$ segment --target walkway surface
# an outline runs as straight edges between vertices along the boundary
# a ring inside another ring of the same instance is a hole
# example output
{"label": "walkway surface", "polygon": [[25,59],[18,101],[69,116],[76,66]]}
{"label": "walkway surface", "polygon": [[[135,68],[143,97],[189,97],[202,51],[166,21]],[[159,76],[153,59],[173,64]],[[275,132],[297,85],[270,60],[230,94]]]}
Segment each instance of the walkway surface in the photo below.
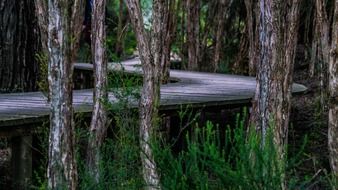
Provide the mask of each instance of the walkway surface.
{"label": "walkway surface", "polygon": [[[161,86],[161,110],[171,110],[180,108],[181,105],[204,106],[218,106],[242,104],[249,104],[255,92],[255,78],[235,75],[194,72],[187,71],[171,70],[170,72],[171,78],[179,82],[166,84]],[[20,93],[0,94],[0,127],[5,126],[10,126],[28,124],[47,119],[49,114],[49,106],[44,95],[40,92],[31,92],[27,93]],[[92,89],[75,90],[73,101],[76,112],[91,112],[92,108]],[[112,63],[109,64],[110,69],[121,70],[122,66],[126,72],[142,74],[139,58],[137,58],[125,61],[120,64]],[[92,64],[76,63],[74,68],[85,70],[92,70]],[[299,84],[293,84],[293,93],[300,93],[306,91],[306,87]],[[114,102],[116,99],[112,93],[109,96],[110,101]],[[137,107],[137,101],[131,102],[131,107]]]}

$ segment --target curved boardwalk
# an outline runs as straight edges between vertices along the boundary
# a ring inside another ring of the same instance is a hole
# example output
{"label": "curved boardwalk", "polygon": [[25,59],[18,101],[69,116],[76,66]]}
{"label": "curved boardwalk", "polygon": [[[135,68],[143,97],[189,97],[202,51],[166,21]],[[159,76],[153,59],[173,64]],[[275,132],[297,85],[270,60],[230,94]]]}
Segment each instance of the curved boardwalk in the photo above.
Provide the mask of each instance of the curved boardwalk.
{"label": "curved boardwalk", "polygon": [[[175,79],[179,82],[161,85],[161,110],[172,110],[180,108],[183,105],[191,105],[196,107],[205,106],[205,107],[212,106],[236,105],[249,104],[255,92],[255,78],[243,76],[222,74],[207,73],[171,70],[171,78]],[[43,120],[48,118],[49,112],[49,106],[44,95],[40,92],[32,92],[28,93],[22,93],[0,94],[0,127],[20,125],[32,123]],[[78,90],[74,91],[74,106],[76,112],[91,112],[92,102],[92,89]],[[137,58],[121,62],[126,72],[142,74],[139,65],[140,61]],[[293,84],[293,93],[300,93],[306,90],[305,86],[298,84]],[[92,70],[92,65],[77,63],[75,67],[82,70]],[[110,63],[111,69],[119,70],[121,64],[116,64]],[[131,102],[131,107],[137,107],[137,101]],[[110,101],[116,101],[113,95],[109,95]]]}
{"label": "curved boardwalk", "polygon": [[[255,91],[255,79],[251,77],[232,75],[194,72],[171,70],[171,78],[179,82],[161,85],[161,99],[160,110],[164,111],[179,110],[182,105],[191,105],[191,107],[210,109],[216,113],[218,108],[238,107],[250,104]],[[37,126],[43,121],[48,120],[49,114],[49,106],[44,95],[40,92],[32,92],[28,93],[22,93],[0,94],[0,137],[10,137],[11,148],[12,152],[11,161],[11,169],[13,177],[16,181],[18,187],[27,186],[27,182],[32,178],[32,147],[34,142],[32,132],[35,133],[31,129]],[[93,93],[91,89],[85,90],[75,90],[73,99],[75,111],[80,112],[90,113],[92,109],[92,95]],[[126,72],[133,73],[142,74],[140,68],[138,59],[134,59],[122,62]],[[77,63],[74,67],[82,72],[87,72],[92,70],[92,65]],[[303,85],[293,84],[293,93],[299,93],[307,90]],[[111,69],[117,70],[121,69],[121,64],[114,64],[110,64]],[[138,103],[134,100],[130,102],[130,107],[136,108]],[[110,93],[109,98],[111,102],[117,102],[116,98]]]}

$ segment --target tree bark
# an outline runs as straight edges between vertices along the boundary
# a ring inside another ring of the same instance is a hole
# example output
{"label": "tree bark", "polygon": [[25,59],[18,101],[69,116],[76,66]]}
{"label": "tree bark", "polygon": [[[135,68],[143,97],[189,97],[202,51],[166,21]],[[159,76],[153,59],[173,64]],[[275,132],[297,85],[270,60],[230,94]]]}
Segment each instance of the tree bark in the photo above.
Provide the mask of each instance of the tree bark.
{"label": "tree bark", "polygon": [[220,0],[218,7],[218,10],[216,18],[217,25],[216,23],[217,28],[215,34],[216,38],[215,39],[215,47],[213,59],[213,70],[215,73],[218,69],[220,60],[222,43],[222,38],[224,34],[224,24],[228,14],[229,8],[231,5],[233,1],[234,0]]}
{"label": "tree bark", "polygon": [[[310,77],[314,77],[315,75],[315,66],[317,61],[318,55],[318,47],[319,37],[318,20],[316,19],[314,19],[313,24],[313,38],[311,44],[310,60],[309,65],[309,75]],[[315,14],[316,16],[316,13]]]}
{"label": "tree bark", "polygon": [[176,9],[177,11],[181,3],[178,0],[177,7],[176,6],[175,0],[169,0],[167,5],[166,5],[165,9],[164,22],[165,24],[163,30],[165,30],[165,32],[162,56],[162,61],[161,65],[162,69],[162,84],[165,84],[169,82],[170,74],[169,69],[170,71],[170,62],[171,46],[173,41],[175,37],[175,33],[177,22],[177,14]]}
{"label": "tree bark", "polygon": [[338,97],[338,58],[337,60],[338,52],[338,0],[335,0],[335,6],[333,19],[332,32],[332,36],[330,56],[329,67],[329,100],[330,98],[329,105],[329,116],[328,137],[328,141],[330,156],[330,163],[332,171],[337,180],[338,178]]}
{"label": "tree bark", "polygon": [[328,66],[330,57],[329,53],[330,49],[329,39],[330,35],[330,29],[328,15],[326,9],[326,5],[325,0],[316,0],[316,22],[318,33],[318,38],[313,39],[315,40],[319,40],[317,42],[318,47],[317,51],[319,60],[318,60],[320,71],[320,86],[321,94],[320,99],[322,107],[322,110],[326,110],[327,104],[327,94],[328,74],[327,76],[328,70]]}
{"label": "tree bark", "polygon": [[49,52],[48,77],[50,91],[51,105],[49,143],[49,155],[47,175],[48,179],[48,189],[76,189],[77,185],[77,169],[75,157],[75,150],[74,145],[75,141],[73,120],[72,93],[72,84],[73,62],[78,45],[82,23],[82,7],[80,0],[71,1],[65,0],[61,1],[53,0],[48,0],[48,17],[49,21],[48,28],[48,48]]}
{"label": "tree bark", "polygon": [[107,111],[105,107],[104,102],[108,99],[107,86],[107,62],[105,48],[105,39],[106,35],[105,28],[105,10],[106,0],[94,0],[93,4],[92,27],[92,40],[91,44],[94,69],[94,82],[95,86],[94,91],[94,103],[91,122],[90,127],[90,136],[88,141],[87,156],[87,164],[89,173],[96,183],[99,183],[100,175],[99,165],[101,158],[100,153],[100,149],[103,142],[105,138],[107,130]]}
{"label": "tree bark", "polygon": [[248,39],[249,43],[249,75],[251,76],[255,76],[256,74],[256,69],[259,59],[259,48],[258,37],[259,15],[258,6],[259,8],[258,1],[256,0],[244,0],[247,14],[247,23],[246,21]]}
{"label": "tree bark", "polygon": [[[239,50],[236,56],[235,61],[232,67],[233,72],[236,74],[240,74],[242,75],[246,73],[249,73],[249,71],[246,71],[244,62],[246,62],[248,54],[248,47],[250,42],[249,41],[247,35],[247,27],[245,27],[244,31],[241,35],[239,46]],[[249,60],[251,59],[250,57]]]}
{"label": "tree bark", "polygon": [[187,12],[187,36],[188,56],[188,70],[192,70],[195,71],[199,70],[200,50],[200,38],[199,34],[200,30],[200,1],[198,0],[187,0],[186,4]]}
{"label": "tree bark", "polygon": [[39,73],[39,65],[35,56],[41,50],[40,35],[38,28],[37,16],[35,10],[35,1],[29,0],[0,0],[0,91],[8,92],[19,91],[37,91],[37,84]]}
{"label": "tree bark", "polygon": [[48,44],[47,46],[48,39],[48,35],[47,37],[48,31],[48,9],[47,2],[44,0],[35,0],[36,13],[37,17],[39,32],[41,37],[40,39],[42,46],[41,52],[47,54],[48,52]]}
{"label": "tree bark", "polygon": [[253,108],[254,112],[251,117],[251,122],[255,125],[257,130],[261,133],[264,145],[265,138],[269,127],[273,127],[274,139],[281,156],[285,153],[283,149],[287,142],[290,109],[291,105],[292,75],[297,41],[297,37],[299,13],[299,5],[301,0],[290,0],[286,1],[280,0],[276,1],[260,0],[260,25],[259,29],[260,39],[260,59],[258,67],[259,71],[257,78],[256,94],[253,103]]}
{"label": "tree bark", "polygon": [[140,129],[139,129],[141,153],[141,157],[143,172],[143,177],[146,185],[145,189],[161,189],[159,181],[159,176],[151,147],[150,145],[152,136],[156,126],[158,126],[158,109],[160,98],[160,87],[163,59],[163,50],[165,42],[164,42],[167,29],[165,25],[168,0],[153,0],[153,22],[152,24],[151,39],[145,30],[139,1],[137,0],[125,0],[129,13],[133,28],[135,32],[138,44],[144,77],[143,78],[143,84],[140,102]]}
{"label": "tree bark", "polygon": [[117,56],[120,57],[123,55],[123,40],[122,36],[123,30],[122,31],[123,23],[123,16],[124,18],[123,9],[124,7],[123,0],[119,0],[119,14],[118,19],[117,34],[116,51]]}

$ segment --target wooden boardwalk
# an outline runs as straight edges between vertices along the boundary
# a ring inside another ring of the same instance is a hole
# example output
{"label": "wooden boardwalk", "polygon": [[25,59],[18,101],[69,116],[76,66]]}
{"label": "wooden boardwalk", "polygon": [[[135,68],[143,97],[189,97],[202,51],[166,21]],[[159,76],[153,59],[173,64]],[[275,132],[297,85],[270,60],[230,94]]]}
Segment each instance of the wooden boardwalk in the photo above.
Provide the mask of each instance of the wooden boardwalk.
{"label": "wooden boardwalk", "polygon": [[[255,79],[250,77],[231,75],[171,70],[170,72],[171,78],[178,82],[161,85],[161,95],[160,110],[165,111],[179,110],[182,105],[190,105],[193,107],[211,109],[215,112],[215,108],[239,107],[250,103],[255,91]],[[34,142],[31,129],[43,121],[47,121],[49,116],[49,107],[46,97],[40,92],[30,92],[28,93],[20,93],[0,94],[0,137],[10,137],[11,147],[12,152],[11,161],[13,179],[17,182],[14,186],[18,188],[26,187],[32,176],[32,148]],[[92,89],[75,90],[73,98],[75,112],[79,112],[90,113],[92,109]],[[134,59],[122,62],[125,72],[138,74],[142,74],[139,64],[141,62],[137,59]],[[77,63],[74,68],[84,73],[93,70],[92,65]],[[293,93],[301,93],[307,89],[303,85],[293,84]],[[114,70],[121,70],[121,64],[114,64],[112,63],[108,65]],[[136,108],[138,104],[136,100],[130,101],[130,107]],[[117,100],[111,92],[109,98],[111,102],[117,102]]]}
{"label": "wooden boardwalk", "polygon": [[[170,74],[172,79],[179,81],[161,86],[161,110],[172,110],[180,108],[183,105],[191,105],[196,107],[205,106],[219,106],[243,104],[249,104],[255,92],[255,78],[243,76],[222,74],[207,73],[171,70]],[[0,128],[6,126],[12,126],[28,124],[47,119],[49,114],[49,106],[44,95],[40,92],[32,92],[28,93],[20,93],[0,94]],[[74,91],[74,97],[73,101],[76,112],[91,112],[92,104],[92,89],[78,90]],[[139,64],[141,62],[136,58],[125,61],[120,64],[109,63],[110,69],[121,70],[122,64],[126,72],[142,74]],[[306,90],[305,86],[298,84],[293,84],[293,93],[300,93]],[[84,70],[92,70],[92,65],[77,63],[74,68]],[[109,96],[110,101],[114,102],[116,99],[111,93]],[[137,101],[131,102],[131,107],[137,107]]]}

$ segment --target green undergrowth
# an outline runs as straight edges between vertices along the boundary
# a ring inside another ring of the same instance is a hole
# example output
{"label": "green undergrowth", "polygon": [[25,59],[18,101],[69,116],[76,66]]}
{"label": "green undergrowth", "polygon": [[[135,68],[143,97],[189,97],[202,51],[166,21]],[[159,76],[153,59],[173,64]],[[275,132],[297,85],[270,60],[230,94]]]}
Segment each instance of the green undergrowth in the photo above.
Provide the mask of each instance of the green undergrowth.
{"label": "green undergrowth", "polygon": [[[155,141],[154,148],[156,159],[161,175],[161,183],[164,189],[263,189],[282,189],[282,184],[284,184],[285,174],[290,168],[294,167],[301,154],[292,159],[288,158],[280,159],[277,153],[277,150],[274,144],[271,129],[269,131],[264,144],[254,130],[247,131],[244,127],[244,120],[238,120],[236,126],[221,129],[210,121],[206,123],[206,126],[198,128],[186,134],[186,148],[177,154],[173,152],[170,144],[160,140]],[[302,189],[303,185],[298,179],[288,179],[292,177],[287,176],[287,186],[291,189]],[[223,130],[225,130],[225,136],[221,135]]]}
{"label": "green undergrowth", "polygon": [[[172,149],[172,144],[168,141],[159,137],[154,139],[152,145],[156,162],[161,178],[161,185],[163,189],[267,189],[281,189],[285,178],[287,189],[308,189],[309,185],[313,184],[313,179],[294,177],[294,169],[302,160],[303,155],[301,150],[291,158],[286,156],[282,159],[278,156],[276,147],[273,142],[273,138],[271,130],[269,130],[264,145],[255,130],[247,130],[244,125],[244,121],[238,117],[237,126],[229,126],[226,128],[221,128],[209,121],[203,126],[197,126],[194,122],[194,127],[189,130],[185,134],[185,142],[186,146],[177,152]],[[89,177],[84,158],[85,152],[84,145],[81,140],[88,138],[87,132],[81,128],[77,130],[77,147],[78,157],[77,155],[79,178],[79,189],[142,189],[144,186],[141,174],[140,151],[138,139],[138,115],[136,111],[129,111],[122,106],[117,113],[114,109],[114,124],[110,126],[111,133],[105,141],[101,149],[102,159],[100,163],[101,171],[99,184],[97,184]],[[35,189],[45,189],[46,185],[46,176],[43,176],[39,179],[40,187]],[[45,173],[46,162],[39,168]],[[326,182],[333,186],[327,174]]]}
{"label": "green undergrowth", "polygon": [[[306,189],[317,181],[309,177],[300,177],[296,175],[295,169],[302,161],[305,143],[289,157],[287,154],[281,159],[278,154],[273,140],[272,129],[268,130],[264,143],[255,130],[246,128],[247,112],[238,114],[234,126],[220,127],[212,122],[200,123],[200,114],[184,109],[179,112],[177,126],[170,126],[176,128],[180,128],[183,132],[170,137],[163,135],[160,125],[155,131],[155,135],[151,145],[160,176],[160,182],[163,189],[173,190],[198,189],[204,190],[211,189],[260,189],[282,189],[283,184],[290,189]],[[93,189],[97,190],[112,189],[143,189],[144,185],[140,157],[138,111],[130,108],[130,101],[138,101],[140,94],[140,78],[127,77],[117,74],[111,74],[109,80],[109,90],[119,101],[113,104],[106,100],[102,100],[109,111],[110,124],[108,128],[108,135],[101,148],[100,177],[98,184],[90,177],[85,159],[86,153],[86,145],[88,137],[88,125],[90,118],[78,113],[75,120],[76,126],[76,146],[79,180],[79,189]],[[40,134],[41,153],[42,158],[39,168],[35,169],[33,189],[46,189],[47,183],[46,175],[48,142],[48,129],[47,125],[41,128]],[[173,148],[174,144],[178,138],[182,139],[184,146]],[[320,179],[333,186],[329,176],[325,179]]]}

